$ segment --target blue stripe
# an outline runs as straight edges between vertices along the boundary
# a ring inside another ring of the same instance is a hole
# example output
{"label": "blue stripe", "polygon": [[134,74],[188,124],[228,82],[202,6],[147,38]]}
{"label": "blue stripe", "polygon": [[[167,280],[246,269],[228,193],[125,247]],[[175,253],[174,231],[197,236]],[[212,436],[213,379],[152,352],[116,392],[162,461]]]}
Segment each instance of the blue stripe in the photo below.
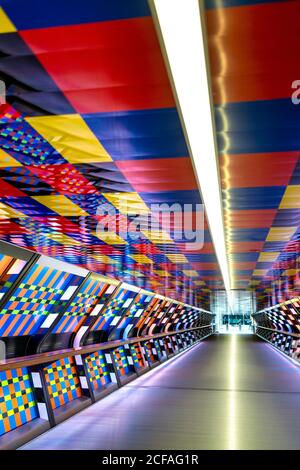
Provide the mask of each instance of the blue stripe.
{"label": "blue stripe", "polygon": [[[25,315],[21,315],[18,320],[15,324],[11,331],[8,334],[8,336],[13,336],[19,326],[23,321],[25,317]],[[12,322],[15,318],[15,315],[12,315],[10,319],[9,317],[10,323],[6,322],[6,327],[8,327]],[[28,318],[27,314],[26,317]]]}
{"label": "blue stripe", "polygon": [[250,252],[246,253],[231,253],[230,256],[230,261],[237,262],[253,262],[257,260],[259,256],[259,253],[257,252]]}
{"label": "blue stripe", "polygon": [[131,160],[180,157],[188,156],[188,150],[185,141],[179,117],[176,108],[165,108],[163,109],[119,112],[113,113],[103,113],[84,115],[83,117],[88,125],[114,160]]}
{"label": "blue stripe", "polygon": [[147,0],[47,0],[2,0],[2,5],[10,18],[19,30],[23,29],[44,28],[54,26],[77,24],[93,22],[149,16],[150,12],[148,5]]}
{"label": "blue stripe", "polygon": [[197,253],[193,254],[187,254],[185,255],[187,259],[191,262],[210,262],[215,263],[217,262],[215,254],[211,253],[212,254],[204,254]]}
{"label": "blue stripe", "polygon": [[[290,99],[281,99],[279,100],[260,101],[254,102],[230,103],[223,106],[215,106],[215,113],[218,145],[220,153],[225,152],[230,154],[243,153],[254,153],[284,151],[298,151],[300,148],[300,106],[294,105]],[[226,124],[224,121],[224,114],[226,117]]]}
{"label": "blue stripe", "polygon": [[286,241],[277,241],[273,242],[271,241],[265,243],[263,249],[264,252],[267,251],[275,252],[280,251],[282,251],[285,247],[287,243]]}
{"label": "blue stripe", "polygon": [[275,186],[273,187],[266,187],[244,188],[233,188],[227,191],[230,197],[230,210],[247,210],[270,209],[275,208],[277,209],[283,196],[285,190],[285,186]]}
{"label": "blue stripe", "polygon": [[237,276],[247,276],[251,277],[252,273],[252,269],[248,270],[233,269],[234,275]]}
{"label": "blue stripe", "polygon": [[279,3],[283,1],[281,0],[205,0],[205,8],[208,9],[221,8],[236,7],[254,5],[258,4],[275,3]]}
{"label": "blue stripe", "polygon": [[[45,321],[46,317],[46,315],[38,315],[40,316],[36,316],[34,324],[33,323],[30,330],[27,334],[27,335],[31,335],[36,333],[38,330],[41,324]],[[18,336],[22,336],[25,332],[27,327],[28,327],[28,323],[19,333]],[[30,315],[31,317],[32,319],[32,315]]]}
{"label": "blue stripe", "polygon": [[266,238],[268,234],[269,230],[269,228],[256,228],[254,229],[233,229],[231,233],[231,240],[232,242],[241,241],[245,242],[246,241],[264,241]]}
{"label": "blue stripe", "polygon": [[[60,333],[62,333],[67,330],[71,322],[73,321],[74,317],[70,317],[67,322],[64,326]],[[52,332],[55,333],[56,333],[61,324],[65,319],[65,317],[63,317],[55,329],[56,330]]]}
{"label": "blue stripe", "polygon": [[[17,210],[22,212],[23,214],[35,216],[39,216],[43,215],[48,216],[52,215],[53,216],[57,216],[57,213],[36,201],[30,197],[1,197],[0,200],[4,203]],[[30,224],[31,220],[26,223]]]}
{"label": "blue stripe", "polygon": [[[146,204],[154,204],[158,205],[163,204],[168,204],[166,211],[173,209],[169,205],[177,204],[180,205],[182,211],[184,209],[184,205],[191,205],[191,207],[186,207],[185,209],[188,211],[196,211],[196,204],[201,204],[202,202],[200,196],[199,190],[183,190],[181,191],[169,191],[171,192],[164,191],[156,193],[146,193],[140,192],[139,194],[140,196]],[[176,207],[174,207],[174,211],[177,212]],[[160,212],[165,212],[163,210]],[[179,205],[178,208],[180,210]],[[155,211],[153,207],[154,213]]]}

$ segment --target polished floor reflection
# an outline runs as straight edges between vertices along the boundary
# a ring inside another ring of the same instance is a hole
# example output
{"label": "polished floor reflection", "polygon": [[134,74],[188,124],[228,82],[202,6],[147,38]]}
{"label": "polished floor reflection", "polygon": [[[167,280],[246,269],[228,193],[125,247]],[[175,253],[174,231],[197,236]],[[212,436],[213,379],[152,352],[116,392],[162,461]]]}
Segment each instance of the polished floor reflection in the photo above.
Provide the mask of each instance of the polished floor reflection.
{"label": "polished floor reflection", "polygon": [[259,340],[251,335],[220,335],[212,337],[168,363],[136,380],[26,445],[22,449],[300,449],[300,369],[266,343]]}

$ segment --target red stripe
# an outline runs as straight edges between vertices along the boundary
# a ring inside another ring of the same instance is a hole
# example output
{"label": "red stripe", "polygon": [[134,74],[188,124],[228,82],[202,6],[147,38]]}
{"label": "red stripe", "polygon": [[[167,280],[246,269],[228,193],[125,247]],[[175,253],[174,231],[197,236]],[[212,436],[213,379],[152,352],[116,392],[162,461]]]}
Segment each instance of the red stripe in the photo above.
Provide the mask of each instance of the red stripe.
{"label": "red stripe", "polygon": [[291,97],[291,81],[297,79],[299,75],[299,67],[298,62],[295,58],[297,40],[300,33],[300,2],[288,2],[284,1],[264,4],[229,8],[212,9],[207,11],[207,27],[208,31],[211,69],[213,78],[214,96],[215,103],[219,103],[224,96],[226,102],[265,100]]}
{"label": "red stripe", "polygon": [[82,113],[161,108],[175,106],[174,100],[152,18],[139,18],[42,29],[36,29],[20,32],[21,36],[31,48],[47,71],[78,112]]}

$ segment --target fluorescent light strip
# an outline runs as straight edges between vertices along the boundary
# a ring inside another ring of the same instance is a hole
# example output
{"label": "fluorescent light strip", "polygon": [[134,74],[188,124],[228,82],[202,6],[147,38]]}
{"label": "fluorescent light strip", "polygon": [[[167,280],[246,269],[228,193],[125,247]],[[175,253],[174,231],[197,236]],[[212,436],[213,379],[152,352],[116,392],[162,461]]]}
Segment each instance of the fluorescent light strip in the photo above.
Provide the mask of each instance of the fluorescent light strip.
{"label": "fluorescent light strip", "polygon": [[217,160],[214,138],[214,131],[211,114],[210,95],[206,67],[205,52],[200,15],[199,0],[150,0],[150,5],[154,7],[158,21],[168,60],[186,132],[198,179],[203,200],[205,206],[212,238],[223,279],[226,291],[230,293],[230,278],[226,250],[224,226]]}

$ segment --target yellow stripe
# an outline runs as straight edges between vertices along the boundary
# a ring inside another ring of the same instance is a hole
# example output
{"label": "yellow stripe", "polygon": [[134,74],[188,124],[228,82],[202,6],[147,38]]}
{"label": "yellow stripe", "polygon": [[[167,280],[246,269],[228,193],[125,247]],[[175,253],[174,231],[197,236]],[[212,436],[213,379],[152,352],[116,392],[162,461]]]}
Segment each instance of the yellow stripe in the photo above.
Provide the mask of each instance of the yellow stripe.
{"label": "yellow stripe", "polygon": [[198,271],[192,270],[183,270],[183,272],[186,276],[191,277],[199,277],[198,273],[196,272]]}
{"label": "yellow stripe", "polygon": [[123,193],[103,193],[103,196],[123,214],[140,215],[149,213],[149,209],[137,192],[125,192]]}
{"label": "yellow stripe", "polygon": [[88,213],[72,202],[66,196],[60,195],[55,195],[51,196],[38,196],[32,197],[41,204],[49,208],[59,214],[63,216],[85,216],[89,215]]}
{"label": "yellow stripe", "polygon": [[0,33],[9,33],[17,31],[15,27],[4,11],[2,7],[0,7]]}
{"label": "yellow stripe", "polygon": [[267,243],[269,241],[289,241],[296,231],[298,227],[272,227],[269,231],[269,233],[266,239]]}
{"label": "yellow stripe", "polygon": [[96,231],[98,232],[92,232],[92,234],[101,240],[108,244],[115,245],[125,245],[128,243],[114,232]]}
{"label": "yellow stripe", "polygon": [[151,241],[156,244],[171,244],[175,243],[173,241],[167,233],[162,231],[156,230],[142,230],[141,232],[145,237]]}
{"label": "yellow stripe", "polygon": [[[0,149],[0,167],[11,167],[22,166],[22,164],[20,163],[4,151],[5,150]],[[0,26],[1,24],[1,17],[0,19]]]}
{"label": "yellow stripe", "polygon": [[68,115],[33,117],[26,118],[27,122],[36,130],[69,162],[74,164],[78,163],[99,162],[109,162],[113,160],[82,118],[77,114]]}
{"label": "yellow stripe", "polygon": [[181,263],[188,263],[188,259],[182,254],[178,253],[176,254],[166,254],[166,257],[172,262],[176,264]]}
{"label": "yellow stripe", "polygon": [[20,218],[27,218],[28,216],[20,212],[1,202],[0,203],[0,219]]}
{"label": "yellow stripe", "polygon": [[279,209],[299,209],[300,207],[300,185],[295,185],[291,186],[287,186],[283,197],[280,204]]}
{"label": "yellow stripe", "polygon": [[280,252],[261,252],[258,259],[258,262],[271,262],[275,261],[280,254]]}
{"label": "yellow stripe", "polygon": [[141,264],[153,264],[153,262],[150,258],[145,255],[141,255],[138,254],[134,255],[130,255],[130,257],[138,263]]}

